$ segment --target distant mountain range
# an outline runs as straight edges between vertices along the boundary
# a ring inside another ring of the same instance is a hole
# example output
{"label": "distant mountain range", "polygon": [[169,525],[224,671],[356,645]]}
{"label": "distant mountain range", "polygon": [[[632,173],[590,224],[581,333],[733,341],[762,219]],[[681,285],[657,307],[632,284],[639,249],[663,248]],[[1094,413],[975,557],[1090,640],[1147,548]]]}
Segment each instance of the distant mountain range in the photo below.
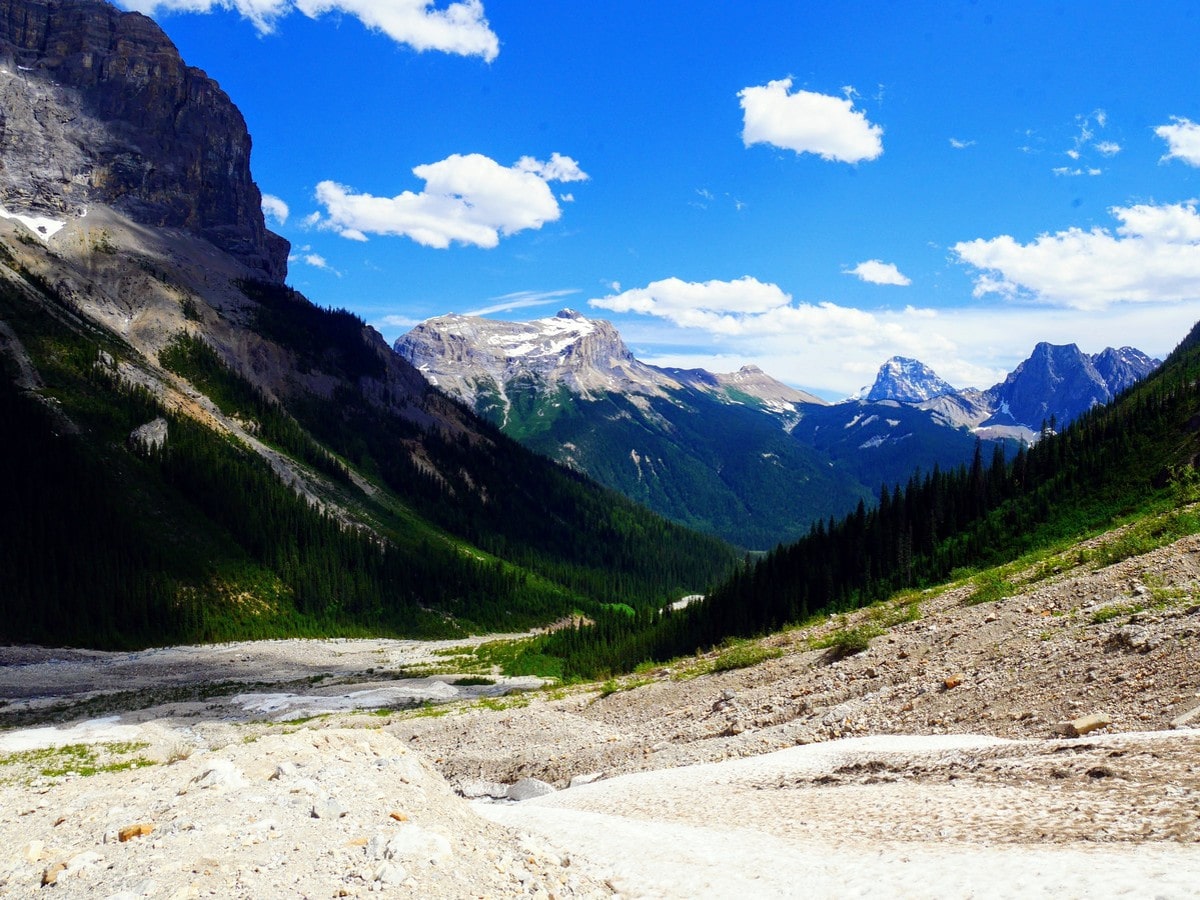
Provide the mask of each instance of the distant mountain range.
{"label": "distant mountain range", "polygon": [[651,366],[635,359],[612,325],[566,309],[553,317],[520,324],[454,314],[425,322],[395,342],[397,352],[424,373],[429,382],[457,398],[527,446],[580,471],[675,520],[721,536],[744,547],[763,548],[806,531],[814,518],[838,514],[871,494],[863,486],[832,469],[828,456],[792,439],[785,427],[798,423],[804,411],[826,405],[817,397],[791,388],[751,366],[729,375]]}
{"label": "distant mountain range", "polygon": [[950,467],[971,459],[977,442],[1036,441],[1044,422],[1060,427],[1096,403],[1103,403],[1158,364],[1129,347],[1088,357],[1076,348],[1044,344],[1003,383],[985,391],[957,390],[920,361],[896,357],[883,364],[873,386],[851,400],[834,404],[788,386],[750,365],[730,374],[657,367],[636,359],[612,324],[565,309],[554,316],[527,322],[509,322],[455,314],[428,320],[394,342],[394,349],[434,384],[533,449],[578,470],[677,521],[716,534],[745,548],[764,549],[804,534],[815,520],[841,515],[861,500],[872,502],[882,485],[906,481],[916,468]]}
{"label": "distant mountain range", "polygon": [[1043,342],[1004,381],[985,391],[954,389],[920,361],[895,356],[882,366],[874,384],[864,395],[870,400],[893,400],[915,404],[938,413],[955,425],[969,427],[978,435],[996,438],[1011,437],[1034,442],[1044,427],[1058,431],[1093,406],[1105,404],[1158,367],[1161,362],[1132,347],[1108,348],[1094,356],[1083,353],[1075,344],[1055,345]]}

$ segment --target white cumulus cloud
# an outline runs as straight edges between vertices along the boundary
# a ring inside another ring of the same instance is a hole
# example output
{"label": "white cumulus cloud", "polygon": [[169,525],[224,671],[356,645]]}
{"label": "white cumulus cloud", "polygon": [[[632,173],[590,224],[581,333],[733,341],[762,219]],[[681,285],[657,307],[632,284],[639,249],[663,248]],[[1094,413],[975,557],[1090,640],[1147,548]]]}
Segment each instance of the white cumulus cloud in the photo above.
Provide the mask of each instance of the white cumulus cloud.
{"label": "white cumulus cloud", "polygon": [[265,217],[269,220],[277,224],[282,225],[286,224],[290,212],[288,204],[280,198],[276,196],[268,194],[263,194],[261,200],[261,206]]}
{"label": "white cumulus cloud", "polygon": [[853,268],[845,270],[845,274],[855,275],[864,282],[883,285],[907,286],[911,284],[911,279],[901,273],[895,264],[882,262],[878,258],[861,262]]}
{"label": "white cumulus cloud", "polygon": [[[783,381],[831,396],[845,396],[871,382],[881,363],[895,354],[922,360],[952,384],[989,388],[1027,357],[1037,342],[1077,343],[1089,354],[1108,346],[1136,346],[1155,355],[1165,355],[1195,322],[1194,310],[1187,304],[1119,304],[1081,316],[1074,307],[1020,304],[975,304],[946,309],[913,307],[860,309],[829,302],[800,302],[779,286],[749,276],[729,281],[689,282],[672,277],[627,291],[612,283],[609,294],[589,301],[590,307],[628,316],[617,323],[623,337],[641,360],[661,366],[729,371],[751,362]],[[1164,239],[1186,239],[1200,228],[1186,210],[1129,209],[1124,227],[1150,229]]]}
{"label": "white cumulus cloud", "polygon": [[260,32],[272,32],[278,20],[297,10],[313,20],[327,13],[342,13],[359,19],[365,26],[382,32],[396,42],[410,46],[419,51],[432,50],[467,56],[479,56],[490,62],[499,54],[499,41],[487,21],[481,0],[459,0],[439,9],[432,0],[120,0],[124,8],[152,15],[160,11],[175,12],[208,13],[217,8],[233,10],[252,22]]}
{"label": "white cumulus cloud", "polygon": [[488,248],[497,246],[500,238],[559,219],[561,210],[548,181],[585,181],[588,177],[571,158],[554,153],[548,163],[526,157],[508,168],[481,154],[453,155],[441,161],[416,167],[411,171],[426,183],[422,192],[405,191],[393,197],[380,197],[358,192],[331,180],[317,184],[316,197],[326,213],[314,222],[351,240],[365,241],[368,234],[405,236],[424,246],[444,249],[454,242]]}
{"label": "white cumulus cloud", "polygon": [[788,307],[792,298],[775,284],[761,282],[749,275],[732,281],[687,282],[674,277],[651,283],[643,288],[635,288],[602,298],[589,299],[590,306],[622,313],[632,312],[664,318],[681,327],[696,328],[716,333],[734,334],[744,332],[763,316]]}
{"label": "white cumulus cloud", "polygon": [[879,158],[883,151],[881,127],[869,122],[862,111],[855,110],[851,99],[801,90],[791,92],[792,79],[770,81],[767,85],[744,88],[738,95],[744,114],[743,142],[747,147],[763,142],[799,153],[813,153],[826,160],[852,163]]}
{"label": "white cumulus cloud", "polygon": [[1179,159],[1191,166],[1200,167],[1200,125],[1186,118],[1172,116],[1171,124],[1155,127],[1155,134],[1168,143],[1168,153],[1164,155],[1163,160]]}
{"label": "white cumulus cloud", "polygon": [[1177,204],[1113,207],[1109,211],[1121,224],[1113,231],[1102,228],[1087,230],[1072,228],[1052,234],[1043,234],[1025,245],[1008,235],[957,243],[952,250],[962,260],[980,271],[975,278],[974,296],[995,294],[1012,299],[1025,298],[1052,305],[1095,310],[1120,302],[1181,302],[1200,297],[1200,221],[1195,200]]}

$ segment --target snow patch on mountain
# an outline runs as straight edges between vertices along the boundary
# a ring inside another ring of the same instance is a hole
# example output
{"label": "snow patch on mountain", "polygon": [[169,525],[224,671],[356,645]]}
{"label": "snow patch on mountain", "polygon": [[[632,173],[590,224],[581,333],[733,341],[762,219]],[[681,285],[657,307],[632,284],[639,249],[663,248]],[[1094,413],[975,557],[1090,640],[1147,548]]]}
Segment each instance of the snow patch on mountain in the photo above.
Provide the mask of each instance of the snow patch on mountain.
{"label": "snow patch on mountain", "polygon": [[621,393],[631,398],[664,397],[691,388],[730,404],[751,405],[784,419],[794,418],[803,404],[825,404],[824,400],[776,381],[756,366],[748,365],[731,374],[714,374],[702,369],[687,370],[655,367],[637,360],[610,322],[590,319],[567,308],[554,316],[527,322],[508,322],[463,315],[449,315],[425,321],[397,340],[393,348],[425,374],[427,380],[476,409],[493,403],[508,412],[515,387],[551,394],[563,388],[586,399],[601,393]]}

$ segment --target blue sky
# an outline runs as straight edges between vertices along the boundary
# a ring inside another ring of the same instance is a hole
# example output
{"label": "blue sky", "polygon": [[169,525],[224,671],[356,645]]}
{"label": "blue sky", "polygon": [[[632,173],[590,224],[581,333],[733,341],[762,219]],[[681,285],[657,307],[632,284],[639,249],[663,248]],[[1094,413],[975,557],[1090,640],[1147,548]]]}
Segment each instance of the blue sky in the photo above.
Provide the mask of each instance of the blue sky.
{"label": "blue sky", "polygon": [[1163,356],[1200,316],[1200,13],[1186,2],[710,3],[547,0],[164,0],[125,0],[120,5],[153,15],[189,61],[215,77],[244,113],[254,141],[252,167],[275,229],[293,242],[290,282],[319,304],[352,308],[392,340],[420,320],[454,311],[528,320],[567,306],[614,321],[640,359],[729,371],[751,362],[787,382],[837,398],[871,381],[878,366],[892,354],[919,357],[954,385],[987,387],[1026,357],[1037,340],[1078,344],[1088,353],[1126,344]]}

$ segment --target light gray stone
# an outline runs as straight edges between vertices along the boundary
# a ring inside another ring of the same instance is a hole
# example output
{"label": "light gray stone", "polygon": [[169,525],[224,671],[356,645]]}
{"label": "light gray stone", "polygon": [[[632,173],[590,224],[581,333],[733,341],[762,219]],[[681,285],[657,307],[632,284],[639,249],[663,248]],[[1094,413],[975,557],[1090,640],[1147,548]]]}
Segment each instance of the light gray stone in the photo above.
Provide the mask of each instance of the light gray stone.
{"label": "light gray stone", "polygon": [[535,778],[524,778],[509,787],[507,791],[508,800],[522,801],[554,793],[556,789],[550,784]]}

